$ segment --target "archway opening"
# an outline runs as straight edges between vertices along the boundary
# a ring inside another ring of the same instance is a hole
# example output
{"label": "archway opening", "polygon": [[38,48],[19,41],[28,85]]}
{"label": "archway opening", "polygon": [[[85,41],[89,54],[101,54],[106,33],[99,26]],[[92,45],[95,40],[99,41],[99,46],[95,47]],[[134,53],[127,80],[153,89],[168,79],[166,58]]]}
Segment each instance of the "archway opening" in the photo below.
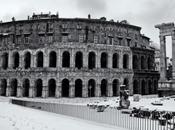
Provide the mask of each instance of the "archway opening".
{"label": "archway opening", "polygon": [[148,82],[148,90],[149,94],[152,94],[153,89],[152,86],[152,81],[150,79]]}
{"label": "archway opening", "polygon": [[107,87],[107,80],[105,79],[104,78],[101,82],[101,96],[102,96],[106,97],[108,92]]}
{"label": "archway opening", "polygon": [[82,97],[82,86],[83,88],[82,84],[82,80],[81,79],[77,79],[75,82],[75,97]]}
{"label": "archway opening", "polygon": [[142,83],[142,90],[141,88],[142,92],[141,90],[142,93],[140,94],[145,95],[146,95],[146,84],[145,86],[146,83],[143,79],[141,85]]}
{"label": "archway opening", "polygon": [[31,56],[30,52],[26,52],[28,53],[25,53],[24,58],[24,68],[26,69],[30,68],[31,64]]}
{"label": "archway opening", "polygon": [[134,55],[133,58],[133,69],[138,69],[138,59],[136,55]]}
{"label": "archway opening", "polygon": [[62,97],[69,97],[69,80],[67,79],[63,79],[62,82]]}
{"label": "archway opening", "polygon": [[115,54],[113,54],[112,67],[115,68],[119,68],[119,56],[116,52]]}
{"label": "archway opening", "polygon": [[51,51],[53,52],[50,52],[49,57],[49,67],[56,67],[57,61],[56,63],[57,59],[57,56],[55,51]]}
{"label": "archway opening", "polygon": [[139,88],[138,81],[136,80],[134,80],[133,85],[133,94],[139,94]]}
{"label": "archway opening", "polygon": [[62,67],[68,68],[69,66],[70,68],[70,53],[68,51],[64,51],[66,52],[63,52],[62,61]]}
{"label": "archway opening", "polygon": [[49,91],[48,96],[51,97],[55,97],[56,87],[56,83],[55,79],[50,79],[48,83],[48,87]]}
{"label": "archway opening", "polygon": [[128,90],[129,90],[129,80],[126,78],[125,77],[123,84],[124,86],[125,84],[125,89]]}
{"label": "archway opening", "polygon": [[6,70],[8,67],[8,53],[3,53],[2,58],[2,68]]}
{"label": "archway opening", "polygon": [[39,80],[36,80],[35,84],[36,90],[36,97],[42,97],[42,92],[43,84],[41,79],[37,79]]}
{"label": "archway opening", "polygon": [[96,59],[95,53],[94,52],[90,52],[89,54],[88,61],[88,68],[91,69],[95,68],[96,61],[95,57]]}
{"label": "archway opening", "polygon": [[145,60],[144,56],[141,56],[141,69],[145,69]]}
{"label": "archway opening", "polygon": [[123,67],[124,69],[128,69],[129,67],[129,58],[128,54],[124,54],[123,59]]}
{"label": "archway opening", "polygon": [[103,52],[101,55],[101,68],[107,68],[108,64],[107,66],[108,62],[108,57],[107,53]]}
{"label": "archway opening", "polygon": [[83,66],[83,56],[82,52],[77,52],[75,58],[75,67],[79,69],[81,69]]}
{"label": "archway opening", "polygon": [[119,83],[118,79],[114,79],[112,84],[113,96],[118,96],[119,84]]}
{"label": "archway opening", "polygon": [[29,97],[29,93],[30,83],[29,79],[24,79],[23,84],[23,96],[25,97]]}
{"label": "archway opening", "polygon": [[10,83],[11,90],[11,94],[9,95],[13,96],[17,96],[17,90],[18,84],[17,79],[12,79]]}
{"label": "archway opening", "polygon": [[158,83],[157,80],[154,80],[154,93],[152,94],[157,94]]}
{"label": "archway opening", "polygon": [[88,97],[94,97],[95,95],[95,80],[94,79],[90,79],[88,82]]}
{"label": "archway opening", "polygon": [[1,89],[0,94],[2,96],[6,96],[7,82],[7,80],[5,79],[1,79],[1,87],[0,85]]}
{"label": "archway opening", "polygon": [[13,69],[15,69],[19,67],[19,53],[18,52],[14,52],[13,55]]}
{"label": "archway opening", "polygon": [[43,67],[43,51],[42,53],[41,51],[37,53],[37,67]]}

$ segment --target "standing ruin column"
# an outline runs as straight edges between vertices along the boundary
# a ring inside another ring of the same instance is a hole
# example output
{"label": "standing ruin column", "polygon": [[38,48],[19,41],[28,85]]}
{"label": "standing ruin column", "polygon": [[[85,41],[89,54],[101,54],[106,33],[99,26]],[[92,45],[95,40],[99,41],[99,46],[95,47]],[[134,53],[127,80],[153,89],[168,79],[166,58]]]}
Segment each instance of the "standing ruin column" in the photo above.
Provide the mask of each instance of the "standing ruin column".
{"label": "standing ruin column", "polygon": [[166,59],[166,47],[165,36],[160,35],[159,37],[160,39],[160,53],[161,51],[160,56],[160,80],[166,80],[166,70],[167,66]]}
{"label": "standing ruin column", "polygon": [[175,80],[175,30],[173,30],[172,35],[172,68],[173,66],[172,75],[172,79]]}

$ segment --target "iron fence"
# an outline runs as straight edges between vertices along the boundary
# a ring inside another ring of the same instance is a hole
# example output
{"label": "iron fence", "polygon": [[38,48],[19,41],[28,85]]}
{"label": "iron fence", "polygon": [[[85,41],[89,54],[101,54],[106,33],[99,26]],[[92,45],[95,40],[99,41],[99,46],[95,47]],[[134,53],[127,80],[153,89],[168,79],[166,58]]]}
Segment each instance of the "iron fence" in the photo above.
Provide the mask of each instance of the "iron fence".
{"label": "iron fence", "polygon": [[[159,118],[153,118],[153,114],[151,118],[151,116],[143,116],[145,115],[139,116],[132,116],[134,115],[130,112],[126,110],[118,110],[117,108],[107,107],[103,110],[99,110],[98,107],[85,106],[79,105],[66,104],[48,103],[39,102],[27,101],[12,99],[11,102],[13,104],[21,105],[22,106],[29,107],[55,113],[79,118],[87,120],[94,121],[99,123],[103,123],[120,127],[125,128],[132,130],[175,130],[175,121],[174,114],[171,119]],[[102,111],[104,112],[99,112]]]}

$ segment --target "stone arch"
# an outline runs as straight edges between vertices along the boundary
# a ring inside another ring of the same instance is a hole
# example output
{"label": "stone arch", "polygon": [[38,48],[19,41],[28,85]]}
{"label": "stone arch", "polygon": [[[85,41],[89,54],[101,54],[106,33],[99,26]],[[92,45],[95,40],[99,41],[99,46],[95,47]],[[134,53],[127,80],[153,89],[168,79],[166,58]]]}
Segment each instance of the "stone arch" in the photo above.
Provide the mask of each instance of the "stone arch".
{"label": "stone arch", "polygon": [[102,52],[104,53],[101,53],[101,68],[107,68],[108,66],[108,54],[106,52]]}
{"label": "stone arch", "polygon": [[30,80],[28,79],[24,79],[23,82],[23,97],[29,97],[29,93],[30,85]]}
{"label": "stone arch", "polygon": [[31,53],[30,52],[26,52],[24,55],[24,68],[26,69],[30,68],[31,64]]}
{"label": "stone arch", "polygon": [[94,52],[90,52],[88,56],[88,68],[91,69],[95,68],[96,62],[96,56]]}
{"label": "stone arch", "polygon": [[19,67],[19,61],[20,57],[18,52],[14,52],[12,56],[12,58],[13,64],[11,65],[13,65],[12,68],[15,69]]}
{"label": "stone arch", "polygon": [[118,93],[119,89],[119,80],[118,79],[114,79],[112,83],[112,86],[113,96],[118,96],[118,95],[119,91]]}
{"label": "stone arch", "polygon": [[128,90],[129,90],[129,82],[128,78],[125,78],[123,82],[123,85],[125,85],[125,89]]}
{"label": "stone arch", "polygon": [[88,97],[94,97],[95,95],[95,90],[96,84],[94,79],[90,79],[88,82]]}
{"label": "stone arch", "polygon": [[141,69],[145,69],[145,60],[144,56],[141,56]]}
{"label": "stone arch", "polygon": [[62,67],[69,68],[70,66],[70,53],[68,51],[64,51],[62,55]]}
{"label": "stone arch", "polygon": [[83,66],[83,53],[79,51],[77,53],[76,51],[75,58],[75,67],[79,69],[81,69]]}
{"label": "stone arch", "polygon": [[107,87],[108,84],[106,79],[102,79],[101,82],[101,96],[105,96],[106,97],[108,92]]}
{"label": "stone arch", "polygon": [[146,84],[145,80],[142,80],[141,83],[141,93],[142,95],[146,95]]}
{"label": "stone arch", "polygon": [[116,53],[114,53],[112,59],[112,67],[115,68],[119,68],[119,55]]}
{"label": "stone arch", "polygon": [[133,94],[139,94],[139,82],[136,80],[134,80],[133,85]]}
{"label": "stone arch", "polygon": [[55,97],[56,89],[56,83],[55,79],[50,79],[48,82],[48,97]]}
{"label": "stone arch", "polygon": [[2,63],[2,68],[6,70],[8,67],[8,53],[6,52],[4,53],[3,53],[1,57]]}
{"label": "stone arch", "polygon": [[1,84],[0,89],[0,95],[2,96],[6,96],[7,84],[7,80],[5,79],[1,79],[1,82],[0,86]]}
{"label": "stone arch", "polygon": [[56,67],[57,63],[57,55],[55,51],[51,51],[49,54],[49,67]]}
{"label": "stone arch", "polygon": [[42,50],[41,52],[40,50],[37,54],[36,59],[37,63],[36,61],[37,65],[37,67],[43,67],[44,63],[44,58]]}
{"label": "stone arch", "polygon": [[133,65],[133,69],[138,69],[138,64],[139,64],[137,55],[133,55],[133,63],[132,61]]}
{"label": "stone arch", "polygon": [[81,79],[77,79],[76,81],[75,79],[75,97],[82,97],[82,90],[83,84]]}
{"label": "stone arch", "polygon": [[17,96],[17,91],[18,83],[17,79],[12,79],[10,83],[11,93],[10,95],[13,96]]}
{"label": "stone arch", "polygon": [[123,57],[123,68],[125,69],[129,69],[129,55],[128,54],[124,54]]}
{"label": "stone arch", "polygon": [[42,97],[42,95],[43,83],[42,79],[37,79],[35,82],[35,87],[36,93],[36,97]]}
{"label": "stone arch", "polygon": [[63,79],[62,82],[62,97],[69,97],[69,86],[70,88],[69,84],[69,80],[67,79]]}

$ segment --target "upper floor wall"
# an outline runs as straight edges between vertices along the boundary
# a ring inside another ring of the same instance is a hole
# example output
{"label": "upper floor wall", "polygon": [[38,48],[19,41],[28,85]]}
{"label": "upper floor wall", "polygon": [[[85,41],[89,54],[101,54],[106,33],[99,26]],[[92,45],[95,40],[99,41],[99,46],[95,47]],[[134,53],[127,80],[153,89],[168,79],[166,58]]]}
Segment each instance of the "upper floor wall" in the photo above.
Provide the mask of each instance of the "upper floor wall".
{"label": "upper floor wall", "polygon": [[140,27],[119,22],[107,21],[100,19],[84,19],[76,18],[72,19],[68,18],[63,18],[53,17],[55,18],[38,19],[32,16],[32,19],[17,21],[8,22],[4,23],[0,23],[0,48],[18,47],[21,45],[33,47],[38,48],[41,46],[46,46],[55,42],[62,42],[63,44],[68,42],[91,43],[98,44],[117,45],[121,46],[138,47],[144,47],[149,46],[149,38],[142,36],[140,32],[141,28]]}

